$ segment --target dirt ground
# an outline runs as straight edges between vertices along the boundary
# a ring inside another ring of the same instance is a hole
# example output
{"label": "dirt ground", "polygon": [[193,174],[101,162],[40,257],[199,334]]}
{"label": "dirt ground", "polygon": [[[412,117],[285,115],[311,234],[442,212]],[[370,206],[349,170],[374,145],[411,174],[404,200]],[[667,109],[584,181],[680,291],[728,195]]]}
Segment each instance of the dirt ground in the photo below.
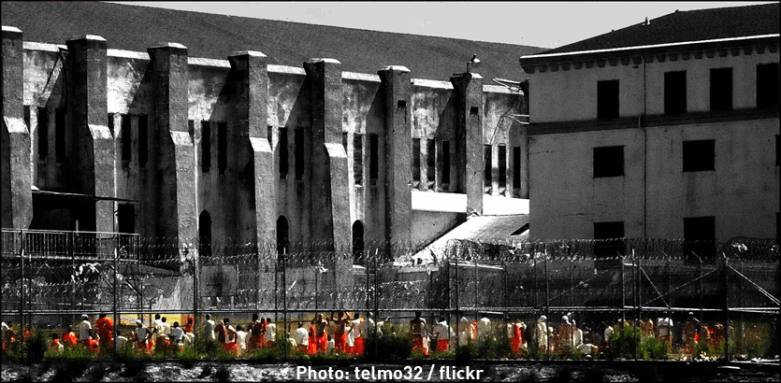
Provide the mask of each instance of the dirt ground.
{"label": "dirt ground", "polygon": [[[450,366],[451,376],[439,375],[448,367],[442,364],[409,366],[357,364],[346,366],[315,366],[298,376],[298,365],[290,364],[256,365],[244,363],[230,363],[208,362],[189,363],[185,362],[121,363],[100,362],[84,363],[75,362],[26,366],[8,363],[2,363],[2,382],[20,381],[61,382],[73,381],[136,382],[189,381],[204,382],[220,381],[235,382],[304,380],[309,381],[381,381],[379,371],[402,377],[401,381],[457,381],[454,370],[466,371],[466,366]],[[593,364],[552,364],[528,363],[512,365],[479,365],[469,366],[474,375],[475,370],[482,370],[479,381],[578,382],[655,382],[674,381],[697,382],[779,382],[779,367],[742,366],[737,368],[720,368],[714,365],[676,363],[672,364],[621,364],[617,365]],[[356,368],[366,376],[366,380],[355,376]],[[374,366],[374,376],[370,374]]]}

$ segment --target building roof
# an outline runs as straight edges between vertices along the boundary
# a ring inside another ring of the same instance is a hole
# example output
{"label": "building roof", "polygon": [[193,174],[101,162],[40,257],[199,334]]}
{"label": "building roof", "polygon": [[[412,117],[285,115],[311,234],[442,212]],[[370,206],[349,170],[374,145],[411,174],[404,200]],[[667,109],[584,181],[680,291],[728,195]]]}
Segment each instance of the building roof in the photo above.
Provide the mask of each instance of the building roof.
{"label": "building roof", "polygon": [[250,50],[260,51],[268,56],[268,63],[301,67],[304,62],[315,57],[339,59],[344,71],[372,73],[389,65],[403,65],[410,69],[412,77],[447,81],[452,74],[465,71],[467,63],[475,53],[482,62],[473,71],[481,74],[489,82],[493,78],[519,79],[523,73],[517,62],[519,56],[541,52],[543,48],[449,38],[372,31],[298,23],[117,4],[92,2],[4,2],[2,4],[2,25],[20,28],[23,32],[25,41],[64,44],[69,38],[88,34],[101,36],[107,40],[109,48],[122,49],[145,52],[157,42],[175,42],[187,46],[189,56],[224,59],[234,52]]}
{"label": "building roof", "polygon": [[779,3],[772,4],[685,11],[679,11],[654,19],[594,37],[540,53],[547,54],[576,52],[688,42],[766,35],[779,33]]}

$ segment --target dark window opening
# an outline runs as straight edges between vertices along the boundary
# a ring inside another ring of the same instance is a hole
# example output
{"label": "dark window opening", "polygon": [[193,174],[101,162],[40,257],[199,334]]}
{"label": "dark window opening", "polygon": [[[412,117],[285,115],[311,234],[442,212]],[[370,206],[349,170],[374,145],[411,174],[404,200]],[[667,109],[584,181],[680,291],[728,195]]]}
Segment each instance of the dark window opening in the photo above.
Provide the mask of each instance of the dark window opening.
{"label": "dark window opening", "polygon": [[210,125],[209,121],[201,121],[201,166],[203,172],[209,172],[211,165],[211,132]]}
{"label": "dark window opening", "polygon": [[363,136],[359,134],[353,134],[353,169],[354,181],[355,185],[363,185]]}
{"label": "dark window opening", "polygon": [[477,107],[471,107],[470,110],[470,115],[477,116],[479,112],[479,108]]}
{"label": "dark window opening", "polygon": [[118,227],[118,231],[122,233],[135,233],[135,212],[134,205],[130,204],[119,204],[117,214]]}
{"label": "dark window opening", "polygon": [[[412,152],[413,158],[413,164],[412,169],[413,181],[419,183],[421,179],[421,157],[420,138],[413,138],[413,154]],[[416,185],[412,185],[416,187],[419,185],[415,184]]]}
{"label": "dark window opening", "polygon": [[601,257],[610,257],[625,254],[625,246],[624,239],[625,235],[624,230],[624,222],[596,222],[593,224],[594,228],[594,237],[595,241],[594,246],[594,255]]}
{"label": "dark window opening", "polygon": [[757,108],[775,107],[779,106],[779,63],[772,63],[770,64],[761,64],[757,65],[757,81],[756,85],[757,97]]}
{"label": "dark window opening", "polygon": [[271,147],[273,147],[273,128],[272,126],[268,126],[267,129],[267,139],[270,146]]}
{"label": "dark window opening", "polygon": [[406,108],[406,100],[398,100],[397,105],[398,108],[402,109]]}
{"label": "dark window opening", "polygon": [[284,255],[289,254],[289,247],[290,243],[289,236],[289,227],[287,219],[283,216],[280,216],[277,221],[277,250],[279,255]]}
{"label": "dark window opening", "polygon": [[200,256],[209,257],[212,253],[212,230],[211,232],[212,221],[210,215],[207,210],[203,210],[199,217],[199,235],[200,243],[199,250]]}
{"label": "dark window opening", "polygon": [[775,138],[775,148],[776,146],[775,155],[775,165],[778,166],[779,166],[779,135],[776,135]]}
{"label": "dark window opening", "polygon": [[449,141],[446,140],[442,142],[442,184],[449,185],[450,183],[450,146]]}
{"label": "dark window opening", "polygon": [[697,255],[704,259],[712,259],[715,254],[715,217],[706,217],[684,218],[684,243],[683,250],[685,256],[692,256]]}
{"label": "dark window opening", "polygon": [[610,80],[608,81],[598,81],[597,88],[597,119],[613,119],[619,117],[619,80]]}
{"label": "dark window opening", "polygon": [[710,70],[710,111],[725,111],[732,110],[733,106],[732,102],[733,84],[733,73],[732,68],[719,68]]}
{"label": "dark window opening", "polygon": [[484,184],[487,188],[492,186],[492,145],[484,145]]}
{"label": "dark window opening", "polygon": [[295,147],[294,151],[295,159],[295,176],[296,180],[301,180],[303,176],[304,172],[305,164],[305,142],[304,131],[301,129],[295,129],[294,132]]}
{"label": "dark window opening", "polygon": [[683,141],[682,150],[683,172],[689,172],[708,171],[715,170],[715,140],[700,140],[696,141]]}
{"label": "dark window opening", "polygon": [[498,156],[499,186],[501,188],[506,188],[507,184],[506,185],[507,168],[506,149],[506,145],[500,144],[498,148],[499,150]]}
{"label": "dark window opening", "polygon": [[513,149],[513,189],[520,189],[521,181],[521,150],[520,146],[514,146]]}
{"label": "dark window opening", "polygon": [[115,127],[114,122],[114,115],[110,113],[107,115],[108,127],[113,137],[114,135],[115,137],[114,132]]}
{"label": "dark window opening", "polygon": [[348,149],[349,137],[349,133],[347,132],[343,132],[342,135],[342,145],[345,151],[345,155],[347,153]]}
{"label": "dark window opening", "polygon": [[30,120],[31,116],[30,115],[30,106],[25,105],[24,107],[23,105],[23,119],[26,127],[29,133],[31,127],[30,124]]}
{"label": "dark window opening", "polygon": [[139,138],[139,164],[141,168],[145,168],[148,160],[148,115],[140,115],[138,120]]}
{"label": "dark window opening", "polygon": [[288,143],[287,128],[279,128],[278,135],[279,133],[279,139],[278,143],[279,149],[279,169],[280,179],[285,179],[289,170],[288,147]]}
{"label": "dark window opening", "polygon": [[378,170],[379,166],[378,162],[379,158],[378,145],[378,135],[374,134],[369,134],[370,154],[370,181],[371,185],[376,185],[378,177]]}
{"label": "dark window opening", "polygon": [[56,153],[55,157],[57,162],[64,162],[66,155],[66,110],[63,108],[58,108],[55,112],[55,149]]}
{"label": "dark window opening", "polygon": [[426,167],[427,181],[429,188],[433,187],[435,181],[436,165],[436,144],[434,140],[428,139],[426,142],[427,153],[426,160]]}
{"label": "dark window opening", "polygon": [[225,172],[227,168],[227,157],[228,159],[227,151],[228,141],[227,123],[218,123],[217,130],[218,128],[218,169],[221,174]]}
{"label": "dark window opening", "polygon": [[666,72],[664,76],[664,113],[669,115],[682,114],[687,113],[687,94],[686,71],[676,71],[674,72]]}
{"label": "dark window opening", "polygon": [[49,151],[49,123],[48,112],[46,108],[39,108],[38,111],[37,125],[38,127],[38,152],[39,158],[44,160],[48,157]]}
{"label": "dark window opening", "polygon": [[610,146],[608,147],[599,147],[593,148],[593,178],[608,177],[624,176],[624,146]]}
{"label": "dark window opening", "polygon": [[122,133],[121,131],[122,141],[122,157],[123,165],[127,166],[132,159],[132,132],[130,115],[126,114],[121,114],[121,125]]}
{"label": "dark window opening", "polygon": [[356,221],[353,225],[352,230],[352,244],[353,260],[355,264],[365,264],[363,254],[364,256],[364,229],[363,225],[360,221]]}

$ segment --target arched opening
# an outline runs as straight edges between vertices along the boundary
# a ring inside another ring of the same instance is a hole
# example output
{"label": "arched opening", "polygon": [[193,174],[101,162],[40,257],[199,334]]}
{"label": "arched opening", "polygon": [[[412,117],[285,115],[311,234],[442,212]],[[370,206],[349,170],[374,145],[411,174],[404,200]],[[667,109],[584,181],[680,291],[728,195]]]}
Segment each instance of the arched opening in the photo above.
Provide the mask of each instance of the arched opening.
{"label": "arched opening", "polygon": [[353,262],[356,264],[363,264],[364,260],[363,256],[364,250],[364,229],[363,224],[359,221],[355,221],[352,227],[352,244]]}
{"label": "arched opening", "polygon": [[211,228],[212,222],[211,217],[207,210],[203,210],[199,217],[199,250],[200,256],[210,256],[211,254],[212,235]]}
{"label": "arched opening", "polygon": [[277,250],[279,255],[289,254],[289,227],[287,219],[283,216],[280,216],[277,221],[276,229],[277,235]]}

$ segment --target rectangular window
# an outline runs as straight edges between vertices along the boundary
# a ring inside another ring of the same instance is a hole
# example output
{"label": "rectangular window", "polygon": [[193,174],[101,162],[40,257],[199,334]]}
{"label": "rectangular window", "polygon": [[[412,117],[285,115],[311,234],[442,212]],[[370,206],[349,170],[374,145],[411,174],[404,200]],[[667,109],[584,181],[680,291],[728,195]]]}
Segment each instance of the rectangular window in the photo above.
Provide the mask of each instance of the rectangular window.
{"label": "rectangular window", "polygon": [[345,151],[346,154],[348,150],[349,137],[349,133],[347,132],[343,132],[342,135],[342,144]]}
{"label": "rectangular window", "polygon": [[114,115],[110,113],[107,115],[108,127],[113,137],[114,135],[115,137],[114,131],[115,127],[114,122]]}
{"label": "rectangular window", "polygon": [[484,145],[484,183],[485,187],[492,187],[492,145]]}
{"label": "rectangular window", "polygon": [[370,179],[371,185],[375,185],[378,178],[378,161],[379,157],[378,146],[378,134],[369,134],[370,152]]}
{"label": "rectangular window", "polygon": [[[421,155],[420,138],[413,138],[412,152],[413,158],[412,170],[413,182],[419,183],[421,179]],[[418,184],[415,184],[414,187],[418,187]]]}
{"label": "rectangular window", "polygon": [[664,113],[668,115],[683,114],[687,112],[687,94],[686,71],[675,71],[673,72],[666,72],[664,75]]}
{"label": "rectangular window", "polygon": [[363,185],[363,136],[359,134],[353,134],[353,169],[354,181],[355,185]]}
{"label": "rectangular window", "polygon": [[148,160],[148,115],[140,115],[138,120],[139,138],[139,164],[141,168],[145,168]]}
{"label": "rectangular window", "polygon": [[593,148],[593,178],[624,176],[624,146],[609,146],[607,147],[597,147]]}
{"label": "rectangular window", "polygon": [[57,162],[64,162],[66,155],[66,110],[63,108],[58,108],[55,112],[55,149],[56,153],[55,157]]}
{"label": "rectangular window", "polygon": [[30,106],[25,105],[24,107],[23,105],[23,117],[25,125],[29,133],[30,129],[30,117],[31,119],[30,110]]}
{"label": "rectangular window", "polygon": [[733,84],[733,73],[732,68],[719,68],[710,70],[710,111],[725,111],[732,110],[733,106],[732,102]]}
{"label": "rectangular window", "polygon": [[217,130],[218,128],[218,169],[221,174],[225,172],[227,168],[227,148],[228,144],[227,139],[228,139],[227,124],[225,123],[218,123]]}
{"label": "rectangular window", "polygon": [[436,174],[436,144],[434,140],[428,139],[426,142],[427,150],[426,163],[427,167],[426,171],[427,175],[427,180],[429,188],[433,188],[435,180]]}
{"label": "rectangular window", "polygon": [[685,256],[693,256],[695,254],[705,259],[712,259],[715,253],[715,217],[704,217],[684,218],[684,246],[683,250]]}
{"label": "rectangular window", "polygon": [[287,174],[289,170],[288,147],[288,139],[287,128],[280,127],[278,132],[279,136],[278,147],[279,145],[279,167],[280,179],[285,179]]}
{"label": "rectangular window", "polygon": [[506,153],[506,145],[500,144],[498,148],[499,152],[498,153],[498,158],[499,184],[499,188],[506,188],[507,184],[506,179],[507,172],[506,171],[507,164]]}
{"label": "rectangular window", "polygon": [[135,233],[135,210],[133,204],[119,204],[117,213],[118,227],[118,231],[122,233]]}
{"label": "rectangular window", "polygon": [[778,166],[779,166],[779,135],[776,135],[775,138],[775,148],[776,146],[775,155],[775,165]]}
{"label": "rectangular window", "polygon": [[201,166],[203,172],[209,172],[211,165],[211,134],[210,123],[206,119],[201,122]]}
{"label": "rectangular window", "polygon": [[269,146],[273,148],[273,128],[272,126],[268,126],[267,129],[267,138],[269,145]]}
{"label": "rectangular window", "polygon": [[520,189],[521,181],[521,146],[513,146],[513,189]]}
{"label": "rectangular window", "polygon": [[779,106],[779,63],[772,63],[770,64],[761,64],[757,65],[757,81],[756,85],[757,97],[757,107],[760,108],[775,107]]}
{"label": "rectangular window", "polygon": [[38,154],[40,159],[44,160],[48,157],[49,149],[49,125],[48,112],[46,108],[38,108],[37,118],[38,136]]}
{"label": "rectangular window", "polygon": [[296,180],[301,180],[303,176],[304,172],[305,164],[305,144],[304,129],[296,129],[294,134],[295,134],[294,140],[295,148],[295,176]]}
{"label": "rectangular window", "polygon": [[600,257],[611,257],[625,254],[625,244],[623,238],[625,237],[624,228],[624,222],[596,222],[593,224],[594,230],[594,237],[595,241],[594,246],[594,255]]}
{"label": "rectangular window", "polygon": [[598,81],[597,88],[597,119],[613,119],[619,117],[619,80],[609,80],[607,81]]}
{"label": "rectangular window", "polygon": [[121,114],[121,125],[122,133],[121,131],[122,141],[122,157],[123,165],[127,166],[132,159],[132,132],[130,114]]}
{"label": "rectangular window", "polygon": [[683,172],[689,172],[710,171],[715,170],[715,140],[698,140],[696,141],[683,141],[682,152]]}
{"label": "rectangular window", "polygon": [[449,141],[446,140],[442,142],[442,184],[446,185],[450,184],[450,148]]}

